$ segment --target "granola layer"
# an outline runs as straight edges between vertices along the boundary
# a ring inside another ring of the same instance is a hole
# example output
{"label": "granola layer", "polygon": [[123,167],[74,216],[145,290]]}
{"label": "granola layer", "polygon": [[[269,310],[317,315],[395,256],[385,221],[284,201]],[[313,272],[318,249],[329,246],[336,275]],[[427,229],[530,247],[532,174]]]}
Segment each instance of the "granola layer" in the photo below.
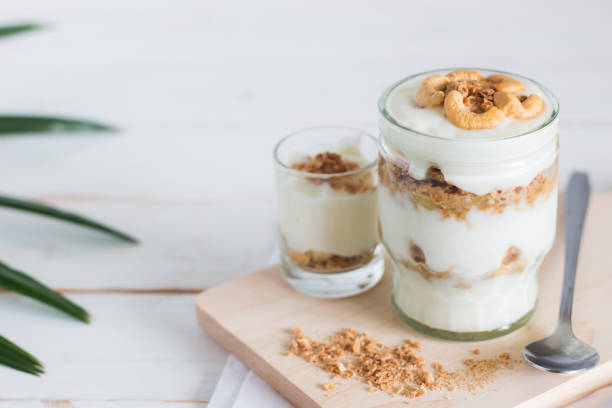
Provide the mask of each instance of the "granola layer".
{"label": "granola layer", "polygon": [[405,268],[417,271],[425,280],[430,281],[433,279],[448,279],[453,268],[452,266],[444,271],[435,271],[427,265],[425,256],[423,250],[411,240],[409,250],[410,259],[402,259],[400,262]]}
{"label": "granola layer", "polygon": [[[343,190],[349,194],[354,194],[366,192],[374,192],[376,188],[374,177],[371,171],[358,172],[353,174],[352,172],[360,168],[360,165],[356,162],[343,159],[340,154],[329,152],[322,152],[313,157],[308,155],[303,161],[292,164],[293,169],[307,173],[327,175],[334,175],[326,178],[312,177],[307,180],[315,185],[328,184],[333,190]],[[352,173],[350,174],[342,175],[342,173]]]}
{"label": "granola layer", "polygon": [[289,249],[288,253],[291,260],[306,269],[318,272],[337,272],[357,267],[368,263],[373,257],[375,247],[358,255],[352,256],[343,256],[335,254],[310,250],[305,252],[301,252]]}
{"label": "granola layer", "polygon": [[[436,271],[427,265],[425,255],[422,249],[411,240],[409,250],[409,255],[410,259],[401,259],[399,262],[406,268],[417,272],[427,281],[434,279],[449,279],[454,266],[452,266],[443,271]],[[520,249],[514,246],[510,246],[504,256],[499,267],[486,275],[485,279],[492,279],[500,276],[516,274],[522,273],[527,267],[527,260]],[[459,289],[466,290],[471,288],[471,284],[461,283],[457,283],[454,287]]]}
{"label": "granola layer", "polygon": [[557,181],[557,161],[550,168],[537,174],[527,186],[518,186],[504,190],[494,190],[488,193],[480,195],[466,191],[446,181],[441,169],[432,163],[423,179],[417,179],[410,175],[408,163],[388,160],[381,155],[379,159],[378,171],[381,184],[388,188],[392,195],[399,192],[407,195],[415,206],[420,205],[428,210],[436,210],[441,212],[444,218],[452,217],[464,221],[468,212],[473,208],[483,211],[489,211],[500,214],[510,205],[519,206],[522,202],[532,207],[538,197],[546,198],[552,193]]}
{"label": "granola layer", "polygon": [[527,260],[524,256],[521,250],[511,245],[508,249],[503,259],[502,259],[500,267],[493,271],[489,273],[486,279],[490,279],[506,275],[519,274],[523,272],[527,267]]}

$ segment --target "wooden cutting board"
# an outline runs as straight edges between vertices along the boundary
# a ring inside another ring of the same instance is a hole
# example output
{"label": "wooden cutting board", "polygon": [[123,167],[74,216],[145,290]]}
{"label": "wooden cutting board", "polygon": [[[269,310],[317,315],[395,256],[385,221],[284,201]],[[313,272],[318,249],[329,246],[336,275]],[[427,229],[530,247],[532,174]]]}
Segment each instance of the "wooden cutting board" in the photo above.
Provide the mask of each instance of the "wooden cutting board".
{"label": "wooden cutting board", "polygon": [[[391,274],[388,269],[378,286],[364,294],[344,299],[327,300],[312,298],[293,291],[281,278],[278,266],[256,272],[201,293],[196,299],[196,312],[200,326],[220,344],[240,359],[297,407],[376,407],[380,408],[421,407],[552,407],[571,402],[599,388],[612,384],[612,238],[612,194],[597,194],[592,197],[580,254],[573,319],[576,336],[598,348],[601,359],[599,365],[588,372],[573,376],[549,374],[520,363],[517,371],[501,370],[496,381],[475,395],[464,391],[448,392],[430,392],[423,398],[412,400],[402,397],[392,397],[382,392],[370,393],[367,385],[357,380],[330,380],[329,374],[295,356],[285,357],[286,347],[291,338],[291,329],[299,327],[309,336],[320,339],[340,329],[350,327],[360,331],[368,331],[371,337],[391,346],[401,344],[408,338],[420,341],[423,345],[422,353],[426,362],[438,361],[449,368],[459,367],[462,359],[474,357],[470,350],[480,348],[479,358],[489,358],[506,351],[519,360],[523,346],[532,341],[549,335],[555,326],[560,296],[563,265],[563,232],[560,224],[555,245],[542,266],[539,304],[531,321],[523,328],[505,337],[481,342],[461,343],[428,338],[401,323],[391,306]],[[330,391],[324,391],[320,385],[331,382],[343,384]]]}

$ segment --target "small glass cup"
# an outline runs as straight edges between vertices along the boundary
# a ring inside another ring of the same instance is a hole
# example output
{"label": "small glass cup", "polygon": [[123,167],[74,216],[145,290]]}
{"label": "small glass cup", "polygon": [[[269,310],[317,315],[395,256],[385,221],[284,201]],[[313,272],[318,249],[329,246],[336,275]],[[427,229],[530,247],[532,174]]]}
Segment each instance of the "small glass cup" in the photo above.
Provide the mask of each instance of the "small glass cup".
{"label": "small glass cup", "polygon": [[284,137],[274,149],[282,271],[285,281],[296,290],[315,297],[336,298],[355,295],[368,290],[378,283],[384,272],[383,250],[379,242],[377,223],[377,140],[372,135],[357,129],[334,127],[321,127],[301,130]]}

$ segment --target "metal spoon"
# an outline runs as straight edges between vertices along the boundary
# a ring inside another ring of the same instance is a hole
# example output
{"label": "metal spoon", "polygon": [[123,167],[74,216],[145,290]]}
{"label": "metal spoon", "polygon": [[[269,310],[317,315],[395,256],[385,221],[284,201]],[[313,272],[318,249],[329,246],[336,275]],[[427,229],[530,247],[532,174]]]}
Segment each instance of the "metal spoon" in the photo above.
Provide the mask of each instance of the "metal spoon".
{"label": "metal spoon", "polygon": [[561,303],[557,328],[551,336],[539,341],[533,342],[525,347],[522,354],[525,361],[537,368],[554,373],[570,373],[582,371],[591,368],[597,364],[600,357],[594,348],[581,341],[574,336],[571,325],[571,318],[576,271],[578,255],[584,222],[589,200],[590,188],[588,177],[585,173],[573,173],[568,186],[565,205],[565,235],[566,245],[564,278]]}

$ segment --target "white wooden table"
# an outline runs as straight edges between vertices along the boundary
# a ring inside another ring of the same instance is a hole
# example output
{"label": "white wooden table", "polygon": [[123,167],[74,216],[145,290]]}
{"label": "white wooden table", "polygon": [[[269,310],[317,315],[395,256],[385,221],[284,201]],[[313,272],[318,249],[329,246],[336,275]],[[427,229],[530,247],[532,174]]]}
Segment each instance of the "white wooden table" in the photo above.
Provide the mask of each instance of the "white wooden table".
{"label": "white wooden table", "polygon": [[79,211],[132,233],[142,241],[138,246],[127,245],[93,232],[9,210],[0,210],[0,258],[66,293],[93,313],[92,325],[83,325],[20,296],[0,294],[0,332],[43,359],[48,372],[40,379],[0,367],[0,407],[97,407],[112,404],[122,407],[206,407],[227,354],[196,327],[193,310],[193,293],[269,264],[276,248],[275,235],[271,150],[276,140],[291,130],[311,125],[342,124],[377,131],[376,99],[385,86],[404,75],[436,67],[469,65],[508,69],[537,78],[549,86],[561,99],[561,183],[574,167],[589,170],[597,190],[612,190],[611,135],[612,4],[604,1],[515,1],[511,8],[487,2],[470,6],[466,2],[314,1],[299,3],[282,1],[114,0],[84,2],[77,0],[24,0],[2,4],[1,24],[35,20],[48,25],[47,29],[0,41],[2,93],[0,112],[59,114],[96,119],[120,126],[120,134],[0,138],[0,190]]}

